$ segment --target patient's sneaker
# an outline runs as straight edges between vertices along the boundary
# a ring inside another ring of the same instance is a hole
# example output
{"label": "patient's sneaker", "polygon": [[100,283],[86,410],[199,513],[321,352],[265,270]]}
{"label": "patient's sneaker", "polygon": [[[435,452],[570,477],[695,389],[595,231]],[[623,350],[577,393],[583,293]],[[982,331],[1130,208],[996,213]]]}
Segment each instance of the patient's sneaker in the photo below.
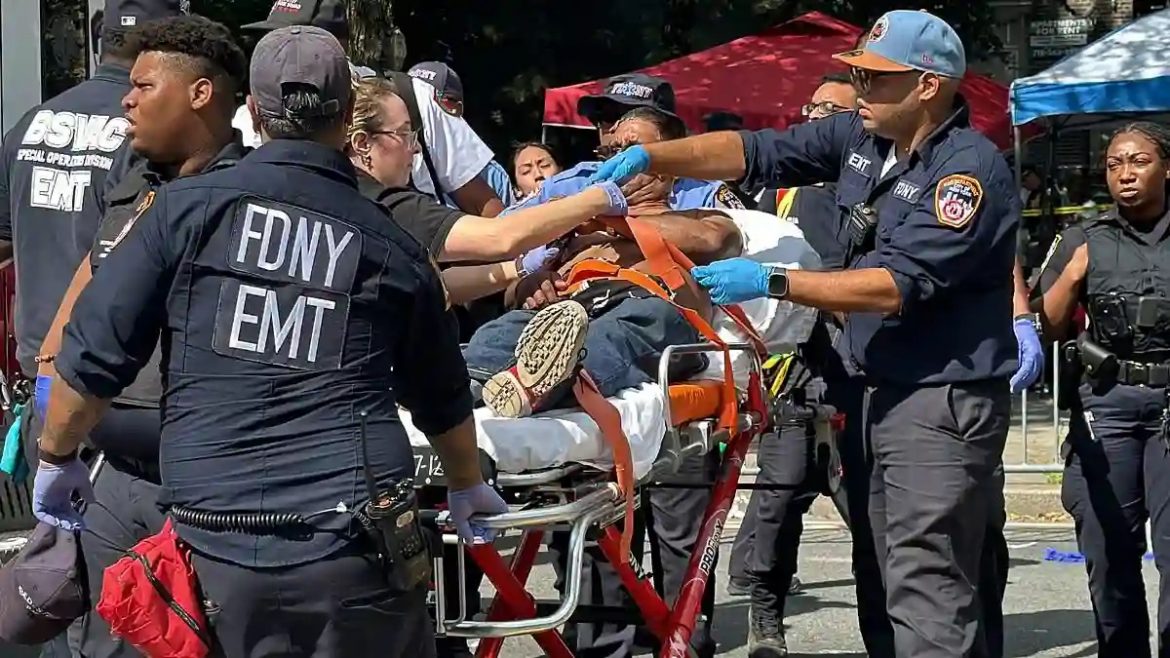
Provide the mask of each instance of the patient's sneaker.
{"label": "patient's sneaker", "polygon": [[483,401],[497,416],[514,418],[526,416],[545,408],[550,395],[571,379],[580,360],[588,326],[588,316],[585,307],[575,301],[567,300],[548,306],[531,318],[518,339],[515,351],[516,365],[491,377],[483,386]]}

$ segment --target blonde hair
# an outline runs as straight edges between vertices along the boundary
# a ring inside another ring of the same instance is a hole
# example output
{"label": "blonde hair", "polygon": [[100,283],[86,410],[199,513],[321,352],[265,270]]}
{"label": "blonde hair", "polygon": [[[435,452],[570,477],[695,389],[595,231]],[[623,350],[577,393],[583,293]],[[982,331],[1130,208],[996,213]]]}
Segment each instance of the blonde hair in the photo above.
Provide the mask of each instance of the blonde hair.
{"label": "blonde hair", "polygon": [[382,129],[384,118],[381,103],[386,98],[398,95],[396,86],[392,80],[376,77],[363,80],[354,86],[355,103],[349,130],[350,140],[358,132],[371,133]]}

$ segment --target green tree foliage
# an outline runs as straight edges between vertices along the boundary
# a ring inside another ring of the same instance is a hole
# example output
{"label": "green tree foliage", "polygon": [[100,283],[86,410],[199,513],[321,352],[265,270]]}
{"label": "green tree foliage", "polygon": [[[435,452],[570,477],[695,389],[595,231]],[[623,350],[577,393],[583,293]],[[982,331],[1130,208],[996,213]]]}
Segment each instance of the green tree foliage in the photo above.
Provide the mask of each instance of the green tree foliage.
{"label": "green tree foliage", "polygon": [[993,31],[993,12],[985,0],[969,2],[925,2],[878,0],[789,1],[785,0],[663,0],[635,2],[624,0],[593,0],[587,3],[546,0],[498,0],[491,2],[471,2],[467,0],[394,0],[394,16],[407,38],[407,64],[428,59],[447,61],[463,77],[468,118],[500,155],[507,151],[508,141],[539,136],[544,89],[622,73],[760,31],[808,11],[818,10],[866,28],[885,12],[894,9],[927,9],[949,21],[964,39],[971,59],[994,54],[1002,46]]}
{"label": "green tree foliage", "polygon": [[[869,0],[597,0],[582,2],[567,0],[350,0],[354,25],[350,50],[356,62],[382,68],[394,57],[388,41],[396,26],[406,35],[406,64],[432,59],[448,62],[463,78],[468,119],[500,155],[507,151],[509,141],[539,136],[544,89],[626,72],[760,31],[808,11],[819,10],[866,28],[881,14],[892,9],[929,9],[952,23],[967,43],[970,58],[994,54],[1001,46],[993,31],[993,14],[986,0],[966,2]],[[265,17],[271,0],[192,0],[195,11],[233,26]]]}

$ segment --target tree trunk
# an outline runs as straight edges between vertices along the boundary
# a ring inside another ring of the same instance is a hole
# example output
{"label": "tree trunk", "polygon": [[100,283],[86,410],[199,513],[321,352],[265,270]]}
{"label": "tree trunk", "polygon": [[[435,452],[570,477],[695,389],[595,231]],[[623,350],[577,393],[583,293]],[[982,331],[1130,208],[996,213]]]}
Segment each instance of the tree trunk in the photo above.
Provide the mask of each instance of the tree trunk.
{"label": "tree trunk", "polygon": [[351,0],[348,11],[351,34],[348,46],[350,58],[355,64],[367,66],[381,73],[399,69],[405,58],[405,41],[393,17],[393,0]]}

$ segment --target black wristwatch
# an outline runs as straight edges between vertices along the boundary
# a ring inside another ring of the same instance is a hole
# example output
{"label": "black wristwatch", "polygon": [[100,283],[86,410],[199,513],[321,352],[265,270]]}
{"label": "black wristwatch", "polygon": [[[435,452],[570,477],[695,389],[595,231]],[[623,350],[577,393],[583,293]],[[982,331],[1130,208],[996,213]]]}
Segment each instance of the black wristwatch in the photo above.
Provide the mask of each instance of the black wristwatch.
{"label": "black wristwatch", "polygon": [[1030,322],[1035,330],[1039,332],[1042,326],[1040,321],[1039,314],[1030,312],[1028,313],[1019,314],[1014,317],[1014,322],[1017,322],[1021,320],[1026,320]]}
{"label": "black wristwatch", "polygon": [[74,461],[78,455],[78,450],[76,449],[65,455],[58,455],[48,452],[43,449],[38,447],[38,457],[40,461],[53,465],[62,465]]}
{"label": "black wristwatch", "polygon": [[771,267],[769,273],[767,287],[767,293],[768,297],[782,300],[786,298],[789,292],[789,281],[787,269],[779,267]]}

